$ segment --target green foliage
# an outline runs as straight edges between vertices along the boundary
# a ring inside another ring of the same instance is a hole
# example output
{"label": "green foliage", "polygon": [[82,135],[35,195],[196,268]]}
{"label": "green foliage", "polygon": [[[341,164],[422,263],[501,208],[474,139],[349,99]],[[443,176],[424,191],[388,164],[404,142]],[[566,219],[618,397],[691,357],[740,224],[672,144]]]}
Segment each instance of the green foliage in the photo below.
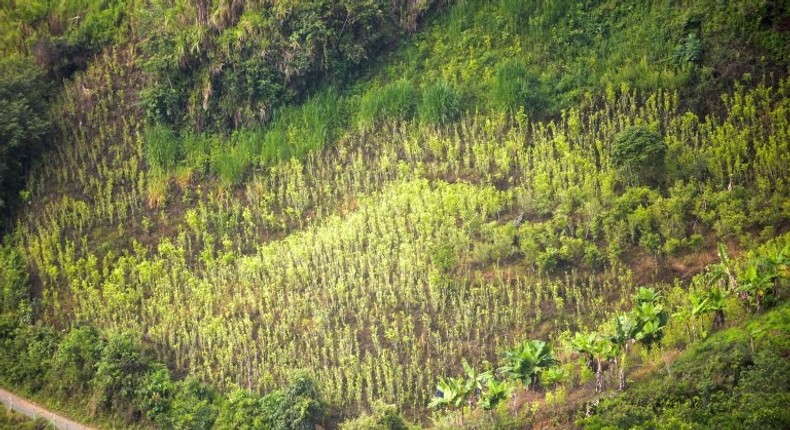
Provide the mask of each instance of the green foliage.
{"label": "green foliage", "polygon": [[379,87],[372,87],[366,91],[359,101],[357,117],[359,124],[365,127],[372,127],[377,124],[387,121],[408,120],[414,115],[417,105],[418,94],[412,82],[405,79],[401,79]]}
{"label": "green foliage", "polygon": [[540,340],[526,340],[505,352],[504,360],[504,364],[499,370],[500,373],[514,380],[521,381],[524,386],[528,388],[532,383],[536,381],[541,371],[548,369],[556,365],[557,361],[552,350],[549,345]]}
{"label": "green foliage", "polygon": [[298,371],[292,375],[290,380],[283,392],[282,402],[279,407],[278,416],[280,420],[280,428],[291,430],[312,430],[318,424],[322,422],[326,411],[326,407],[323,401],[318,387],[313,379],[306,372]]}
{"label": "green foliage", "polygon": [[201,430],[213,428],[217,415],[217,403],[218,395],[214,389],[202,383],[194,378],[187,378],[179,384],[175,394],[170,405],[169,421],[173,429],[190,429]]}
{"label": "green foliage", "polygon": [[104,348],[104,343],[99,334],[93,327],[87,325],[74,328],[61,340],[56,353],[53,357],[51,366],[48,373],[48,380],[55,389],[67,397],[72,396],[83,396],[89,393],[90,385],[102,356]]}
{"label": "green foliage", "polygon": [[418,108],[419,116],[422,123],[437,126],[441,126],[448,125],[456,120],[461,112],[460,100],[455,90],[450,84],[445,81],[437,81],[423,89],[422,98]]}
{"label": "green foliage", "polygon": [[490,98],[494,107],[514,113],[522,109],[528,113],[543,110],[547,105],[543,89],[537,76],[529,71],[521,62],[515,59],[509,59],[496,66]]}
{"label": "green foliage", "polygon": [[662,182],[667,146],[659,135],[644,127],[629,127],[619,133],[612,144],[611,151],[611,161],[628,184],[646,184],[655,186]]}
{"label": "green foliage", "polygon": [[352,420],[344,421],[340,426],[340,430],[407,430],[412,428],[402,416],[398,412],[396,406],[387,404],[381,401],[378,401],[373,404],[373,411],[369,414],[363,414]]}
{"label": "green foliage", "polygon": [[98,363],[95,375],[92,381],[93,393],[92,403],[97,410],[114,410],[120,412],[131,412],[135,399],[149,369],[149,361],[130,334],[120,334],[109,337],[102,353],[101,359]]}
{"label": "green foliage", "polygon": [[171,406],[177,387],[176,383],[171,379],[170,371],[165,366],[152,364],[141,382],[140,387],[137,393],[137,402],[140,410],[144,411],[146,418],[152,422],[163,428],[169,428],[173,426],[172,417]]}
{"label": "green foliage", "polygon": [[163,125],[157,125],[148,126],[145,133],[146,153],[146,158],[149,164],[152,168],[167,171],[173,170],[182,157],[182,151],[180,143],[170,127]]}
{"label": "green foliage", "polygon": [[10,333],[7,333],[0,339],[3,343],[4,356],[0,366],[2,366],[0,373],[7,380],[34,392],[41,390],[47,382],[46,375],[51,366],[52,359],[58,348],[59,337],[57,331],[50,327],[38,325],[23,325],[18,327]]}
{"label": "green foliage", "polygon": [[302,159],[308,154],[322,149],[338,136],[339,128],[345,124],[345,100],[332,88],[317,94],[309,99],[300,107],[286,107],[277,111],[271,125],[264,135],[261,147],[261,163],[268,165],[291,158]]}
{"label": "green foliage", "polygon": [[509,398],[513,391],[512,386],[505,381],[498,381],[492,377],[487,383],[486,390],[481,399],[480,406],[485,410],[493,410],[499,405],[505,402]]}
{"label": "green foliage", "polygon": [[50,132],[50,124],[47,115],[47,102],[50,91],[49,85],[45,82],[43,72],[29,60],[15,56],[4,56],[0,61],[0,210],[4,209],[9,201],[13,200],[24,182],[25,174],[32,161],[43,149]]}
{"label": "green foliage", "polygon": [[221,406],[214,427],[219,430],[246,429],[268,429],[273,430],[281,428],[278,414],[283,401],[283,393],[279,391],[272,392],[263,397],[242,389],[237,389],[230,393]]}
{"label": "green foliage", "polygon": [[30,315],[25,316],[17,314],[18,311],[24,311],[29,301],[28,284],[28,275],[22,255],[13,246],[7,245],[0,246],[0,315],[6,314],[10,314],[15,317],[20,316],[30,319]]}
{"label": "green foliage", "polygon": [[669,374],[661,372],[620,395],[604,400],[596,407],[592,416],[576,423],[586,428],[746,428],[756,427],[770,429],[785,428],[790,422],[790,416],[781,405],[788,399],[789,376],[788,361],[781,356],[788,346],[786,338],[771,336],[770,331],[787,331],[788,306],[782,306],[745,325],[726,329],[691,347],[674,361]]}
{"label": "green foliage", "polygon": [[222,4],[198,3],[197,7],[185,7],[178,3],[160,3],[134,12],[137,32],[152,35],[142,43],[146,59],[145,67],[157,76],[156,84],[144,94],[144,104],[152,120],[194,129],[220,131],[266,122],[273,111],[290,102],[300,100],[320,86],[321,80],[342,84],[354,77],[367,61],[383,51],[400,36],[402,29],[415,30],[418,18],[434,3],[429,1],[414,4],[404,1],[337,2],[324,0],[312,0],[292,4],[287,2],[266,5],[249,2],[232,7]]}

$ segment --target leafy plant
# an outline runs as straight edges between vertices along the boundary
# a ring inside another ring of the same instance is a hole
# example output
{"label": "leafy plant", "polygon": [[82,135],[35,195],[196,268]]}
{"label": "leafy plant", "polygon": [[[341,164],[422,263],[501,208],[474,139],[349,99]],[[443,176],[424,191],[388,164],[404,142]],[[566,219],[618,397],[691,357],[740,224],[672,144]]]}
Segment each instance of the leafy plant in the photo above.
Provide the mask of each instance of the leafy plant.
{"label": "leafy plant", "polygon": [[620,174],[629,185],[644,184],[656,186],[660,184],[664,175],[665,156],[667,149],[667,145],[659,135],[647,128],[633,126],[625,129],[616,136],[611,147],[611,161],[613,166],[618,169]]}

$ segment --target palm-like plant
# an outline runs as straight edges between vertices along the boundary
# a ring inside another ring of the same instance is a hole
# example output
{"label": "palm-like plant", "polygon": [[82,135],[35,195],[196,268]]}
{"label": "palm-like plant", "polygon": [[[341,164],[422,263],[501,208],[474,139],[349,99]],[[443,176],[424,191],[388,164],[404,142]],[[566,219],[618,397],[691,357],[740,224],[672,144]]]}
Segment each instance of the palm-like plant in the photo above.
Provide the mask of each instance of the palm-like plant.
{"label": "palm-like plant", "polygon": [[692,317],[696,317],[713,312],[714,314],[713,329],[723,327],[725,320],[724,309],[729,293],[719,285],[713,284],[706,290],[690,294],[689,299],[691,303],[691,308],[690,313]]}
{"label": "palm-like plant", "polygon": [[490,371],[482,372],[478,373],[464,358],[462,364],[466,375],[465,390],[468,394],[467,395],[470,406],[482,392],[484,388],[493,377],[492,372]]}
{"label": "palm-like plant", "polygon": [[483,396],[480,404],[484,410],[492,410],[499,404],[510,396],[512,392],[512,386],[505,381],[498,381],[492,378],[488,380],[486,387],[486,391]]}
{"label": "palm-like plant", "polygon": [[642,328],[641,321],[629,314],[620,314],[615,319],[615,325],[613,333],[610,335],[609,340],[620,352],[621,356],[620,358],[618,380],[619,380],[618,389],[622,391],[625,387],[625,369],[627,353],[630,346],[637,338]]}
{"label": "palm-like plant", "polygon": [[663,330],[668,323],[669,315],[662,305],[654,302],[643,302],[638,304],[633,313],[634,317],[638,320],[639,330],[635,336],[638,341],[650,349],[655,344],[659,343],[663,337]]}
{"label": "palm-like plant", "polygon": [[540,340],[526,340],[505,353],[505,365],[498,370],[511,379],[521,381],[527,390],[535,380],[535,378],[541,370],[547,369],[557,364],[553,351],[546,343]]}
{"label": "palm-like plant", "polygon": [[464,402],[469,396],[471,392],[467,386],[466,382],[461,378],[440,378],[436,387],[437,391],[436,395],[429,404],[429,408],[442,409],[452,407],[457,408],[462,406]]}
{"label": "palm-like plant", "polygon": [[577,332],[573,338],[570,341],[571,348],[575,351],[584,355],[586,359],[587,365],[591,370],[595,371],[593,352],[594,347],[597,337],[597,333],[583,333]]}
{"label": "palm-like plant", "polygon": [[545,387],[550,386],[550,385],[555,387],[560,383],[567,379],[568,375],[565,369],[559,366],[553,366],[541,372],[539,376],[541,385]]}
{"label": "palm-like plant", "polygon": [[617,345],[613,343],[608,339],[602,338],[596,338],[595,342],[591,346],[591,353],[596,362],[596,392],[598,393],[602,392],[604,387],[603,374],[603,364],[616,358],[620,351]]}
{"label": "palm-like plant", "polygon": [[773,296],[773,291],[777,275],[774,271],[760,269],[769,269],[763,261],[759,260],[751,263],[744,272],[740,281],[737,291],[742,299],[748,302],[753,306],[756,313],[760,313],[765,305],[766,300],[770,300]]}

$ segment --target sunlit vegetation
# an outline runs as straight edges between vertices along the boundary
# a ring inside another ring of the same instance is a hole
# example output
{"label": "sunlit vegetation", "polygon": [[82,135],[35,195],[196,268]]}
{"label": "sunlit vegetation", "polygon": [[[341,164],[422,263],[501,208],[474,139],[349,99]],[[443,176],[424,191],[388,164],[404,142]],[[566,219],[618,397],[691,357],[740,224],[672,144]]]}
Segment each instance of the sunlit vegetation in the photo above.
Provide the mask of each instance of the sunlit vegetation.
{"label": "sunlit vegetation", "polygon": [[[26,148],[10,175],[0,170],[3,193],[23,203],[8,221],[0,261],[0,383],[76,404],[88,416],[159,428],[369,429],[522,427],[539,422],[600,428],[658,423],[663,416],[680,426],[727,426],[712,408],[740,408],[739,419],[765,429],[786,427],[779,401],[754,404],[758,385],[773,378],[786,344],[751,329],[786,330],[790,210],[790,89],[785,12],[752,2],[698,2],[682,8],[670,3],[535,1],[175,2],[63,2],[63,6],[2,6],[8,22],[0,26],[15,73],[0,76],[0,96],[16,103],[1,106],[2,148]],[[68,74],[39,61],[31,37],[85,54]],[[773,384],[765,392],[787,397],[787,389]],[[38,92],[50,82],[56,88],[51,99]],[[21,67],[40,82],[28,88]],[[730,342],[744,354],[723,357]],[[700,373],[697,357],[713,366]]]}

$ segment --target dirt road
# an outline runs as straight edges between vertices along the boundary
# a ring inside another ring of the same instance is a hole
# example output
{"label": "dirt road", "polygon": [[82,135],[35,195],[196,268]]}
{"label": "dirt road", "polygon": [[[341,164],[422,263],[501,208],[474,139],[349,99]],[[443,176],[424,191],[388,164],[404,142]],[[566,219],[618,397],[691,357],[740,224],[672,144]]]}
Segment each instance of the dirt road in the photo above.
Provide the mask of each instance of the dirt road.
{"label": "dirt road", "polygon": [[94,430],[91,428],[75,422],[45,409],[24,398],[18,396],[0,388],[0,401],[12,410],[34,419],[40,417],[45,419],[51,423],[55,428],[66,430]]}

